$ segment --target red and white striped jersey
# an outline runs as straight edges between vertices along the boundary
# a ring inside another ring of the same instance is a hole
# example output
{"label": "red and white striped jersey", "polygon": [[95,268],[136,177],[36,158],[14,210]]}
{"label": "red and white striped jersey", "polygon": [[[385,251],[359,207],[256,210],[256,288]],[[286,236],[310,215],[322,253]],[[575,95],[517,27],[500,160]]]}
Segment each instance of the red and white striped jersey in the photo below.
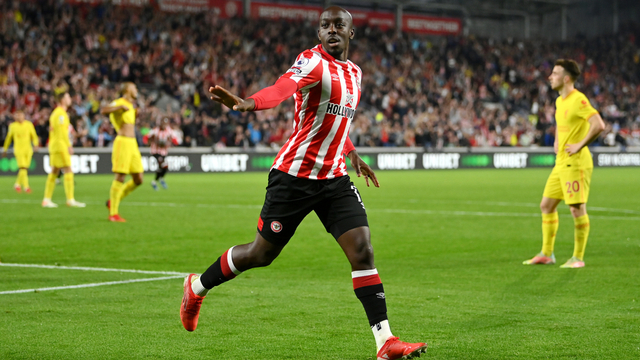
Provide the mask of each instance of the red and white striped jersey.
{"label": "red and white striped jersey", "polygon": [[277,155],[272,167],[297,177],[317,180],[330,179],[347,175],[346,166],[343,154],[343,150],[355,112],[361,97],[360,91],[362,75],[361,69],[351,61],[341,62],[325,52],[321,45],[300,53],[293,66],[280,79],[288,78],[298,83],[298,90],[293,96],[295,104],[294,131]]}
{"label": "red and white striped jersey", "polygon": [[178,139],[175,135],[173,130],[169,126],[162,130],[158,127],[154,127],[146,136],[145,134],[145,139],[149,139],[150,145],[150,150],[151,154],[156,154],[164,156],[168,155],[168,150],[171,145],[178,145]]}

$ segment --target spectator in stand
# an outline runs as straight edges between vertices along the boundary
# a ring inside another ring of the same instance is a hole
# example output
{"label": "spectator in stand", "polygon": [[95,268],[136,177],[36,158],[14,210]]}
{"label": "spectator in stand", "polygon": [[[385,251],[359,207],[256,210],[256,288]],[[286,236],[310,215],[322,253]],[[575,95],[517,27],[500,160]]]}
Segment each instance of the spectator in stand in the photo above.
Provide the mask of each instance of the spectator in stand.
{"label": "spectator in stand", "polygon": [[[51,113],[52,96],[71,90],[74,95],[74,127],[81,118],[88,132],[84,146],[109,146],[114,131],[103,125],[105,118],[95,114],[100,105],[116,97],[114,85],[122,80],[145,84],[138,100],[140,125],[162,115],[169,116],[185,134],[184,146],[228,146],[235,142],[236,127],[241,125],[250,147],[279,146],[290,130],[286,124],[294,110],[292,100],[286,101],[274,109],[256,114],[240,114],[205,100],[208,86],[217,84],[243,96],[274,83],[277,76],[287,69],[296,49],[311,47],[316,41],[306,23],[251,21],[240,19],[220,19],[211,13],[191,14],[169,14],[131,7],[122,12],[112,5],[76,6],[53,0],[33,2],[1,2],[0,10],[0,132],[2,136],[2,117],[22,107],[38,126],[42,108]],[[557,57],[577,58],[585,76],[577,86],[609,123],[616,123],[614,142],[632,144],[632,129],[640,123],[640,24],[632,23],[621,27],[620,33],[591,39],[579,37],[567,42],[529,41],[483,39],[472,36],[453,38],[431,37],[363,27],[351,45],[350,53],[366,75],[361,86],[366,89],[349,136],[360,146],[422,146],[439,150],[449,146],[548,146],[554,126],[554,94],[546,80]],[[168,99],[177,104],[178,113],[156,105]],[[39,129],[38,136],[46,140],[44,129]],[[11,15],[20,10],[21,22]],[[145,129],[141,126],[136,135],[141,138]]]}

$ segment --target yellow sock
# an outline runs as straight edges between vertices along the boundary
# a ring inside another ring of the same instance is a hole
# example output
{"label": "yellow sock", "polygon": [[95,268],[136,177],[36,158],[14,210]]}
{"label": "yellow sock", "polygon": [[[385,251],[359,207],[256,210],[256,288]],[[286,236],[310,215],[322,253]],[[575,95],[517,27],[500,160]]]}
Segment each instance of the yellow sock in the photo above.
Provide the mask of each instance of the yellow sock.
{"label": "yellow sock", "polygon": [[124,184],[116,180],[113,180],[110,191],[110,216],[117,215],[119,210],[118,211],[122,191]]}
{"label": "yellow sock", "polygon": [[64,174],[64,187],[67,200],[67,201],[75,199],[74,198],[74,174],[71,172]]}
{"label": "yellow sock", "polygon": [[122,190],[122,194],[120,198],[120,200],[124,199],[127,196],[134,190],[139,186],[132,180],[130,180],[124,184],[124,188]]}
{"label": "yellow sock", "polygon": [[542,251],[545,256],[551,256],[553,252],[556,235],[559,226],[558,213],[554,212],[555,213],[548,214],[542,213],[542,224],[543,244]]}
{"label": "yellow sock", "polygon": [[22,170],[21,168],[18,172],[15,183],[15,185],[21,186],[22,184]]}
{"label": "yellow sock", "polygon": [[44,198],[47,199],[51,199],[54,191],[55,189],[55,181],[57,176],[55,174],[51,173],[50,173],[47,178],[45,188],[45,193]]}
{"label": "yellow sock", "polygon": [[589,219],[587,214],[579,217],[574,218],[574,223],[575,227],[574,234],[574,251],[573,256],[583,261],[585,250],[588,238],[590,228],[590,224]]}
{"label": "yellow sock", "polygon": [[28,189],[30,188],[28,178],[28,173],[27,169],[20,169],[19,172],[19,177],[21,181],[21,184],[24,189]]}

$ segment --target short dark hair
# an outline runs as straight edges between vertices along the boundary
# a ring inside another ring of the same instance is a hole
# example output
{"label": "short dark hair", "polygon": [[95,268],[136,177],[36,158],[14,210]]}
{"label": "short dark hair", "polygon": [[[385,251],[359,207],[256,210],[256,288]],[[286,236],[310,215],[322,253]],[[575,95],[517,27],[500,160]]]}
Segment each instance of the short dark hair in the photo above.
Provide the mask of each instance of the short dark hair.
{"label": "short dark hair", "polygon": [[580,69],[578,65],[574,60],[568,59],[558,59],[555,63],[556,66],[561,66],[574,82],[575,82],[580,75],[581,73]]}
{"label": "short dark hair", "polygon": [[64,97],[65,95],[69,93],[68,91],[64,91],[55,95],[55,101],[58,103],[60,103]]}

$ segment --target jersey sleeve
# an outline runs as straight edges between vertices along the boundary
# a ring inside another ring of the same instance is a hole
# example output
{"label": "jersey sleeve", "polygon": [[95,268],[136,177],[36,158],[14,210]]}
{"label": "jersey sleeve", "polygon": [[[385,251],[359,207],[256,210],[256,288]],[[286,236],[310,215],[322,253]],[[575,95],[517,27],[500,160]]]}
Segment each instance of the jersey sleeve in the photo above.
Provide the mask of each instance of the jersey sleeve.
{"label": "jersey sleeve", "polygon": [[577,112],[578,116],[586,121],[593,115],[598,113],[598,111],[593,108],[588,99],[586,96],[582,95],[580,99],[578,99],[577,104]]}
{"label": "jersey sleeve", "polygon": [[355,150],[355,148],[352,142],[348,136],[347,135],[343,149],[343,153],[346,155],[347,155],[354,150]]}
{"label": "jersey sleeve", "polygon": [[13,124],[9,126],[9,130],[7,135],[5,139],[4,146],[4,151],[6,152],[8,149],[12,141],[13,137]]}
{"label": "jersey sleeve", "polygon": [[297,86],[297,90],[313,85],[317,84],[322,78],[323,69],[321,56],[311,50],[307,50],[297,56],[295,63],[292,66],[280,79],[288,78],[296,82]]}
{"label": "jersey sleeve", "polygon": [[275,107],[298,91],[297,83],[289,78],[281,77],[275,84],[259,91],[250,97],[249,98],[253,99],[255,103],[254,111],[269,109]]}
{"label": "jersey sleeve", "polygon": [[322,74],[322,64],[320,56],[309,50],[298,55],[295,62],[290,69],[277,80],[275,84],[259,91],[255,94],[249,97],[254,100],[255,104],[254,111],[269,109],[275,107],[301,89],[306,87],[315,85],[321,80]]}

